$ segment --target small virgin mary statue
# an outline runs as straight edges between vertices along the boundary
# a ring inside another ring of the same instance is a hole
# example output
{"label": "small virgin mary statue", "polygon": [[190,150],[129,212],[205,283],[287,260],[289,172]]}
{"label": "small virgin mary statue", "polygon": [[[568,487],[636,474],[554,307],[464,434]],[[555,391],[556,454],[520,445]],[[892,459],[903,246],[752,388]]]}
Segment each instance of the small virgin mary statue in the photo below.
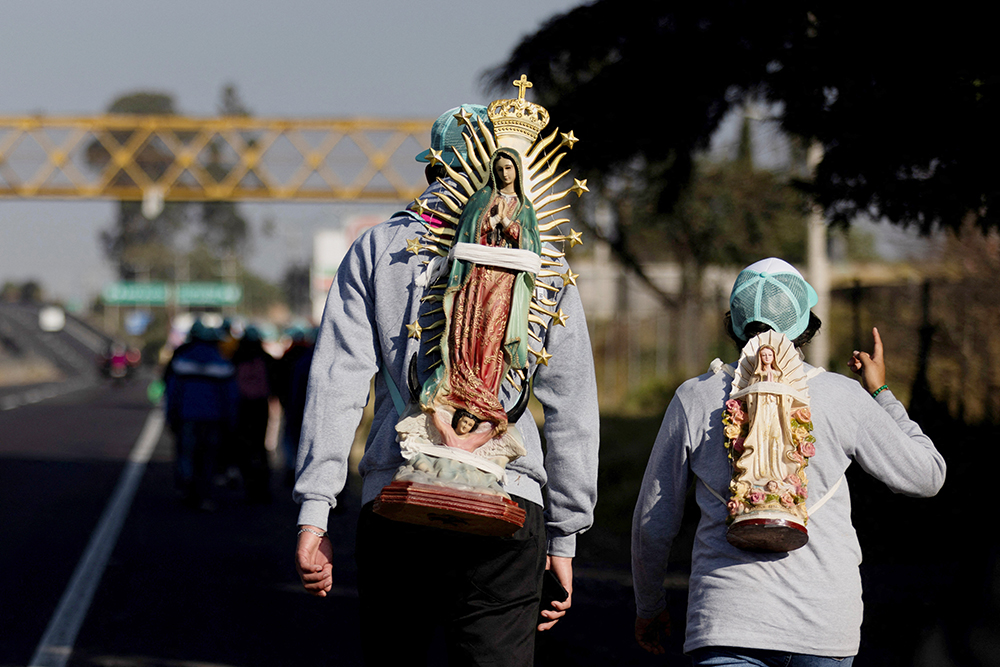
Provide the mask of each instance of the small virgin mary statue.
{"label": "small virgin mary statue", "polygon": [[[739,462],[749,474],[748,480],[756,485],[765,486],[769,480],[782,480],[796,471],[786,459],[785,453],[794,449],[790,431],[790,416],[793,399],[791,395],[774,391],[769,393],[762,384],[757,392],[748,394],[746,398],[751,427],[744,443],[745,451]],[[757,362],[750,385],[761,383],[776,384],[783,382],[783,372],[777,367],[775,347],[763,345],[757,350]]]}

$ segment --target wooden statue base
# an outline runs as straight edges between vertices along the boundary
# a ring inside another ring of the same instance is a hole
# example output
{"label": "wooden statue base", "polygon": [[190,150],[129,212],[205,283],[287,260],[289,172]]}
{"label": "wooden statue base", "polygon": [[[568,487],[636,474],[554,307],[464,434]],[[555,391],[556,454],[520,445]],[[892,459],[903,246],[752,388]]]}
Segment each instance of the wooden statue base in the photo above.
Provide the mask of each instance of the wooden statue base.
{"label": "wooden statue base", "polygon": [[806,528],[797,522],[786,519],[764,518],[751,518],[735,522],[730,526],[727,532],[727,541],[735,547],[745,550],[759,552],[788,552],[804,546],[808,541],[808,534]]}
{"label": "wooden statue base", "polygon": [[488,536],[509,536],[524,524],[525,511],[510,499],[498,495],[451,488],[444,486],[405,481],[395,481],[384,487],[374,504],[373,512],[389,519],[472,534]]}

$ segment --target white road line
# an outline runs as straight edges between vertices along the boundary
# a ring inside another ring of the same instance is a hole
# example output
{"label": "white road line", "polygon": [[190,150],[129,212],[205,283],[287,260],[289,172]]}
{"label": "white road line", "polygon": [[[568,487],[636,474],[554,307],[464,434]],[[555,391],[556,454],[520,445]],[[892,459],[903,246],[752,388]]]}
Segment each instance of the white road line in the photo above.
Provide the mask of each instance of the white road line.
{"label": "white road line", "polygon": [[28,667],[64,667],[72,653],[76,638],[115,544],[146,466],[162,432],[164,421],[162,410],[156,407],[150,414],[124,468],[116,488],[43,636]]}
{"label": "white road line", "polygon": [[97,382],[84,378],[77,378],[72,380],[51,385],[44,389],[33,389],[17,394],[11,394],[0,399],[0,412],[31,404],[73,392],[97,384]]}

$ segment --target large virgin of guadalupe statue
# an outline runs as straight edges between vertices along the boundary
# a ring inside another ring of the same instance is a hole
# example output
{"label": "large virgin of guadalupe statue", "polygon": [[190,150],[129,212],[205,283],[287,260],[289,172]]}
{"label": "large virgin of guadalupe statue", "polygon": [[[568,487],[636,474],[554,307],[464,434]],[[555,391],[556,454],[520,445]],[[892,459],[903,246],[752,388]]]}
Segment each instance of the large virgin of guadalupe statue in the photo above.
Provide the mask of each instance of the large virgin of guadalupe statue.
{"label": "large virgin of guadalupe statue", "polygon": [[[566,195],[586,192],[586,181],[575,179],[573,187],[558,192],[559,162],[577,140],[570,131],[539,136],[548,123],[548,111],[523,97],[530,84],[522,75],[517,99],[494,100],[483,113],[464,108],[452,117],[461,129],[461,143],[449,143],[453,161],[436,146],[427,155],[446,171],[430,195],[440,200],[440,207],[419,199],[407,210],[424,223],[425,231],[417,238],[407,240],[407,250],[417,255],[430,250],[421,273],[414,277],[415,294],[423,287],[415,319],[406,325],[407,337],[420,341],[417,354],[409,356],[407,382],[410,398],[408,406],[397,393],[392,396],[400,417],[395,428],[403,462],[376,500],[373,511],[388,518],[483,535],[510,535],[524,524],[525,512],[506,492],[508,464],[528,454],[517,423],[530,395],[529,357],[547,365],[550,354],[529,347],[529,309],[533,310],[531,338],[541,343],[548,326],[566,326],[566,314],[545,309],[544,290],[561,290],[555,283],[573,284],[575,273],[542,272],[542,242],[578,244],[578,233],[563,234],[558,227],[564,220],[548,219],[563,208],[554,208]],[[426,380],[419,381],[418,361],[431,363]],[[558,245],[546,245],[546,257],[563,257]],[[424,341],[420,333],[433,328],[439,332]],[[515,391],[520,394],[516,402],[508,400]]]}
{"label": "large virgin of guadalupe statue", "polygon": [[421,409],[436,416],[435,423],[449,431],[447,415],[463,411],[479,422],[488,423],[493,428],[483,428],[484,437],[470,443],[469,448],[480,445],[479,441],[503,434],[507,428],[507,415],[498,397],[502,382],[509,369],[522,369],[528,367],[528,311],[540,260],[541,245],[535,211],[522,189],[523,175],[520,155],[511,148],[500,148],[493,154],[490,164],[491,181],[470,198],[461,215],[450,255],[452,262],[444,300],[447,330],[441,344],[442,363],[424,384],[420,397]]}

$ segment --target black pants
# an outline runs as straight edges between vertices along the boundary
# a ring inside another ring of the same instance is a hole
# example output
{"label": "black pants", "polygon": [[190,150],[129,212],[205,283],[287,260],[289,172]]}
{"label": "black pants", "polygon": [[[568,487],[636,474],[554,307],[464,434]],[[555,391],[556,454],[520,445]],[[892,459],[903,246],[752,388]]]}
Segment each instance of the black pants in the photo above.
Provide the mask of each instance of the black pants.
{"label": "black pants", "polygon": [[374,514],[370,503],[363,508],[359,519],[356,554],[358,567],[363,652],[367,665],[426,664],[426,647],[437,625],[444,627],[451,667],[462,665],[506,665],[521,667],[532,666],[542,578],[545,565],[546,540],[541,507],[517,497],[513,499],[527,512],[524,526],[508,538],[486,537],[392,521]]}

